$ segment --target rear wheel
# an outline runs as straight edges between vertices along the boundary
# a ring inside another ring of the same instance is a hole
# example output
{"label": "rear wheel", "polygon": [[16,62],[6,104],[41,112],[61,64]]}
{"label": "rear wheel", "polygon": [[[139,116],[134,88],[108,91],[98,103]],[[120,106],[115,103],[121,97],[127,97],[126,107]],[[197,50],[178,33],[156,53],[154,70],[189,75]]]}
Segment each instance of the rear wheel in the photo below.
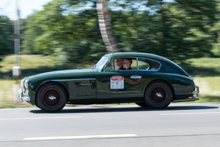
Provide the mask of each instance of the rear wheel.
{"label": "rear wheel", "polygon": [[166,83],[161,81],[157,81],[150,84],[147,88],[145,94],[145,101],[148,106],[152,108],[160,109],[165,108],[169,105],[173,98],[173,92],[170,86]]}
{"label": "rear wheel", "polygon": [[60,111],[65,105],[67,101],[67,95],[64,88],[60,85],[56,83],[50,83],[43,85],[39,90],[37,94],[37,106],[43,110],[50,112]]}

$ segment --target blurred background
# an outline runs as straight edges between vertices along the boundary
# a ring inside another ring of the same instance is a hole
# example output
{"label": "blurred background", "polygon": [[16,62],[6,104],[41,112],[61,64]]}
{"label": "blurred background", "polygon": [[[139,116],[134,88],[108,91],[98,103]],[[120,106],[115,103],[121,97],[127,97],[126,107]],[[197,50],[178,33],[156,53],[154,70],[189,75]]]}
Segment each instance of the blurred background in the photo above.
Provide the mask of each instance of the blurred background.
{"label": "blurred background", "polygon": [[[201,97],[200,102],[215,101],[220,101],[220,14],[220,0],[198,0],[194,1],[190,0],[40,0],[36,1],[24,0],[17,1],[7,0],[0,0],[0,107],[25,107],[29,105],[14,102],[13,87],[15,80],[12,75],[12,67],[19,64],[22,72],[20,78],[31,75],[54,70],[69,69],[80,67],[88,68],[92,66],[104,55],[111,52],[140,52],[151,53],[163,56],[172,60],[178,64],[189,73],[193,77],[195,82],[200,88]],[[21,39],[20,52],[15,52],[14,45],[15,34],[14,30],[18,17],[20,27]],[[20,17],[17,16],[17,4],[21,10]],[[16,57],[20,54],[19,63],[16,63]]]}

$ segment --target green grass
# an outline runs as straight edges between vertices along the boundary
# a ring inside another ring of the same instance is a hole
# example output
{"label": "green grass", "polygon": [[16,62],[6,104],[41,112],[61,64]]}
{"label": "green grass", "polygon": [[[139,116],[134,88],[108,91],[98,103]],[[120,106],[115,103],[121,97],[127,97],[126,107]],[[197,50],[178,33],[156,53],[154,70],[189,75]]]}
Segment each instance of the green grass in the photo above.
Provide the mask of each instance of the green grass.
{"label": "green grass", "polygon": [[189,59],[188,58],[187,63],[189,63],[193,66],[198,67],[213,68],[220,68],[220,63],[219,65],[220,61],[220,58],[192,58],[194,59]]}
{"label": "green grass", "polygon": [[[186,60],[185,64],[179,65],[182,67],[193,77],[195,82],[200,88],[200,100],[195,102],[220,102],[220,58],[198,58],[196,59],[190,59]],[[31,105],[25,102],[24,103],[16,102],[14,100],[13,84],[16,83],[12,76],[12,68],[14,65],[15,60],[15,56],[11,55],[6,57],[0,64],[1,68],[0,69],[0,108],[4,108],[27,107],[32,107]],[[92,65],[79,65],[73,64],[62,66],[58,66],[56,61],[52,57],[48,56],[36,55],[21,55],[21,61],[22,77],[23,77],[44,72],[57,70],[68,69],[79,67],[89,67]]]}
{"label": "green grass", "polygon": [[194,80],[195,84],[199,86],[200,94],[200,100],[197,102],[220,102],[220,76],[216,77],[195,77]]}
{"label": "green grass", "polygon": [[25,107],[30,107],[32,106],[27,103],[22,103],[18,102],[17,94],[15,97],[13,89],[13,84],[16,82],[13,80],[0,80],[0,108],[8,108]]}
{"label": "green grass", "polygon": [[[21,55],[20,60],[21,72],[22,70],[21,78],[32,75],[44,72],[59,70],[68,69],[72,69],[77,67],[77,65],[73,64],[58,65],[56,60],[53,58],[49,56],[37,55]],[[12,67],[15,66],[15,56],[13,55],[9,56],[8,56],[1,62],[0,63],[0,79],[13,79],[12,74]]]}
{"label": "green grass", "polygon": [[196,102],[204,103],[205,102],[220,102],[220,96],[217,97],[213,97],[210,96],[206,97],[201,97],[198,102],[197,100]]}
{"label": "green grass", "polygon": [[185,61],[185,63],[179,65],[183,68],[183,69],[187,71],[190,75],[195,76],[209,77],[210,76],[220,76],[220,58],[192,58],[194,59],[189,59]]}

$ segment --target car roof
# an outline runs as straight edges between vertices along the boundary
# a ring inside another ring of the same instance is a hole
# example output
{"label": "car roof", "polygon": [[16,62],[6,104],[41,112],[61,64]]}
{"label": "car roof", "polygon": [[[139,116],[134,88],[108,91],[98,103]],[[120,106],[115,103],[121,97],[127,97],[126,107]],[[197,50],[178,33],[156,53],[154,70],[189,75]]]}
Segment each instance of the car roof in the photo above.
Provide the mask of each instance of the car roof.
{"label": "car roof", "polygon": [[112,53],[104,55],[110,58],[115,57],[120,57],[122,58],[129,57],[133,58],[131,57],[139,57],[152,59],[158,61],[163,65],[163,63],[167,63],[171,66],[173,67],[171,68],[176,68],[174,69],[180,72],[184,75],[189,76],[187,72],[174,62],[164,57],[157,55],[149,53],[133,52],[119,52],[115,53]]}
{"label": "car roof", "polygon": [[112,57],[140,57],[153,59],[158,60],[162,61],[161,60],[165,61],[163,60],[167,60],[167,58],[157,55],[149,53],[134,52],[119,52],[115,53],[112,53],[104,55],[107,56],[111,58]]}

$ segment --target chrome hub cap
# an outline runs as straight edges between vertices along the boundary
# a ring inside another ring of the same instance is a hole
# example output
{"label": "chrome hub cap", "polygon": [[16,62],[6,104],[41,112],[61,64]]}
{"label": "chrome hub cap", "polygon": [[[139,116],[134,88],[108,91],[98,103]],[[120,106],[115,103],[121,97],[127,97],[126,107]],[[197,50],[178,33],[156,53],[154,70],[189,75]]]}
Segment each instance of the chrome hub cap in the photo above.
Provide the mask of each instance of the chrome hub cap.
{"label": "chrome hub cap", "polygon": [[157,97],[163,98],[161,97],[163,97],[161,93],[156,93]]}
{"label": "chrome hub cap", "polygon": [[42,98],[45,105],[49,107],[54,107],[58,106],[61,102],[62,100],[62,96],[60,92],[60,91],[55,88],[50,88],[46,90],[43,94]]}
{"label": "chrome hub cap", "polygon": [[151,89],[150,93],[149,97],[150,95],[150,99],[151,99],[153,103],[157,104],[161,104],[165,102],[167,100],[168,94],[167,90],[162,86],[158,86],[160,85],[156,86],[155,86]]}
{"label": "chrome hub cap", "polygon": [[50,96],[49,99],[51,100],[55,100],[57,98],[54,96]]}

